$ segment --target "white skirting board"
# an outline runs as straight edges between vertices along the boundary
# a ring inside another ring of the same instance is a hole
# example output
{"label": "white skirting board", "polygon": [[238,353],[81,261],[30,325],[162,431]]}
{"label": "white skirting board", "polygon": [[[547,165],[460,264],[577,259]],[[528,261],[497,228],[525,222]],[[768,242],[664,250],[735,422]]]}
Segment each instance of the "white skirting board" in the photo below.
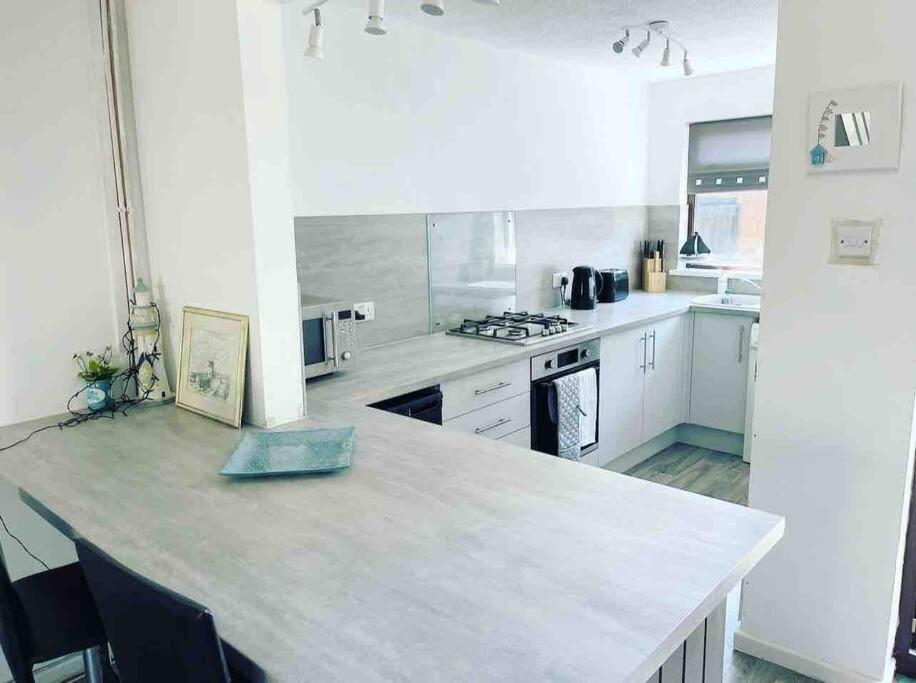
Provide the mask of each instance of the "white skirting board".
{"label": "white skirting board", "polygon": [[682,424],[667,431],[645,443],[607,463],[599,463],[599,465],[615,472],[624,472],[636,466],[665,449],[676,443],[684,443],[693,446],[705,448],[735,455],[740,457],[743,453],[743,439],[742,435],[690,424]]}
{"label": "white skirting board", "polygon": [[634,467],[677,442],[678,428],[672,428],[664,433],[607,463],[599,463],[599,465],[615,472],[624,472]]}
{"label": "white skirting board", "polygon": [[734,645],[735,650],[757,658],[762,659],[818,680],[829,681],[833,683],[875,683],[882,680],[867,676],[861,673],[840,668],[821,660],[807,657],[797,652],[757,638],[746,633],[739,629],[735,634]]}
{"label": "white skirting board", "polygon": [[740,456],[743,455],[744,436],[740,434],[689,424],[683,424],[677,427],[678,435],[678,442]]}

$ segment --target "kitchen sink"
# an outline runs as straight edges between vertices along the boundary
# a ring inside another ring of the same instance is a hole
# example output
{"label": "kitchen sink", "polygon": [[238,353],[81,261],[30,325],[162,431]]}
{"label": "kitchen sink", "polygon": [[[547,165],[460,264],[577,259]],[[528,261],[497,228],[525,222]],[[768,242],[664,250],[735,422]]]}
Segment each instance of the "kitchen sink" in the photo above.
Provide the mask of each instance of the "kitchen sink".
{"label": "kitchen sink", "polygon": [[757,295],[731,294],[711,294],[698,297],[692,300],[694,305],[712,308],[727,309],[754,310],[759,312],[761,297]]}

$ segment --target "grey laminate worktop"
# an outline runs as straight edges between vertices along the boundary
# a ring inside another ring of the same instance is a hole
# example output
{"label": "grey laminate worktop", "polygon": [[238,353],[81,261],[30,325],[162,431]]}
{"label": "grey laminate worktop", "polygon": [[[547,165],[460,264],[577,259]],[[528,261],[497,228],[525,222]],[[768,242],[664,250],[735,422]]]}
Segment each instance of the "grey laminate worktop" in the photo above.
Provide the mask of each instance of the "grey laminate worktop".
{"label": "grey laminate worktop", "polygon": [[692,292],[672,292],[654,295],[636,290],[623,302],[599,305],[594,311],[576,311],[568,309],[551,309],[545,313],[558,313],[574,321],[593,326],[591,330],[526,347],[478,339],[450,336],[440,333],[371,348],[362,352],[356,369],[311,381],[307,385],[307,399],[353,403],[364,405],[445,381],[582,341],[687,312],[697,294]]}
{"label": "grey laminate worktop", "polygon": [[[289,427],[356,425],[354,467],[331,476],[233,481],[216,474],[241,437],[241,432],[174,407],[136,408],[130,415],[42,433],[0,455],[0,473],[21,490],[23,498],[71,536],[83,535],[128,566],[211,607],[223,638],[262,667],[271,680],[494,680],[645,681],[783,534],[782,518],[365,408],[310,402],[311,417]],[[37,426],[33,423],[0,429],[0,443],[9,443]]]}

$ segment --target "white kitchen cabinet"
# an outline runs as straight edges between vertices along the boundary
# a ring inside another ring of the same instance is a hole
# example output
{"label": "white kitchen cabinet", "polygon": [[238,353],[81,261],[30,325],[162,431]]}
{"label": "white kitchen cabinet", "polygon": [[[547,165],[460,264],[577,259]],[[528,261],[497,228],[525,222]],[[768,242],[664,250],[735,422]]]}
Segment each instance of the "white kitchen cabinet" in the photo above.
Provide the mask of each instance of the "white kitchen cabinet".
{"label": "white kitchen cabinet", "polygon": [[602,338],[601,354],[599,447],[598,464],[603,465],[685,421],[687,416],[687,381],[689,370],[685,348],[688,343],[688,314],[662,320],[650,325],[611,334]]}
{"label": "white kitchen cabinet", "polygon": [[443,396],[443,419],[447,421],[530,391],[530,365],[528,360],[520,360],[478,373],[446,382],[441,385]]}
{"label": "white kitchen cabinet", "polygon": [[643,431],[644,369],[647,359],[646,328],[640,327],[607,335],[601,338],[599,451],[598,462],[602,465],[641,444]]}
{"label": "white kitchen cabinet", "polygon": [[642,442],[647,441],[686,421],[687,417],[687,403],[686,386],[688,373],[684,351],[686,343],[687,316],[683,315],[660,321],[647,328],[648,361],[645,376],[645,392]]}
{"label": "white kitchen cabinet", "polygon": [[447,428],[465,432],[492,439],[500,439],[530,425],[530,393],[525,393],[465,414],[453,419],[444,421],[443,426]]}
{"label": "white kitchen cabinet", "polygon": [[748,365],[750,332],[754,319],[749,317],[714,313],[695,313],[689,416],[689,423],[735,433],[743,434],[745,429]]}

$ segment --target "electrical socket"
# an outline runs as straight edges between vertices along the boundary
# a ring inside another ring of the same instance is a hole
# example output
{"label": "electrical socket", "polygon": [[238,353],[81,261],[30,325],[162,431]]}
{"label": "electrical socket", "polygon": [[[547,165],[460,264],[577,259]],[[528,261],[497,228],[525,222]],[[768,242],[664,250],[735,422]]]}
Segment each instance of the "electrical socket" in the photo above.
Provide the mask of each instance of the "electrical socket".
{"label": "electrical socket", "polygon": [[559,289],[562,285],[562,280],[564,277],[568,279],[568,273],[564,272],[557,272],[552,275],[552,287],[555,289]]}
{"label": "electrical socket", "polygon": [[375,320],[375,306],[374,302],[354,303],[354,309],[357,322],[365,322]]}

